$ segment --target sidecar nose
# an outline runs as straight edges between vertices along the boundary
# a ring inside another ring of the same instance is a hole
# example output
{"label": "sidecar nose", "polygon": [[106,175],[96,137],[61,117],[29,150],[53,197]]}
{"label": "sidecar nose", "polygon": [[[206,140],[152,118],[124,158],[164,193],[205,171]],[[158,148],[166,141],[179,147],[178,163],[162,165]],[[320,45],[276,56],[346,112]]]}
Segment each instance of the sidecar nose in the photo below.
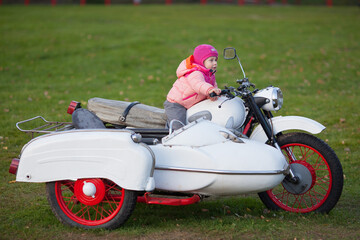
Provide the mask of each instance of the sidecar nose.
{"label": "sidecar nose", "polygon": [[15,158],[13,159],[12,160],[12,161],[10,165],[9,172],[10,173],[16,175],[19,164],[20,159]]}

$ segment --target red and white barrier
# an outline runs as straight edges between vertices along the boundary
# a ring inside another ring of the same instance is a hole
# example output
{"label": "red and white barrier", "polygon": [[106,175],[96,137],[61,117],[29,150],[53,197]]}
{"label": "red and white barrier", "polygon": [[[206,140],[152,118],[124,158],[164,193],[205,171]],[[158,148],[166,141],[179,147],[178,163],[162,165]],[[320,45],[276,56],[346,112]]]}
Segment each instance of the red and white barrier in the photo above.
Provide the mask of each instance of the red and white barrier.
{"label": "red and white barrier", "polygon": [[[324,0],[326,6],[331,7],[333,6],[333,0]],[[274,0],[262,0],[265,2],[270,5],[275,3],[278,1]],[[240,6],[245,5],[245,0],[237,0],[237,4],[240,5]],[[173,0],[164,0],[164,3],[167,5],[171,5],[173,2]],[[133,4],[135,5],[139,5],[141,4],[141,0],[133,0]],[[199,0],[199,1],[201,5],[205,5],[209,2],[206,0]],[[52,6],[54,6],[57,4],[57,0],[49,0]],[[107,5],[111,5],[111,0],[104,0],[104,4]],[[288,1],[286,0],[277,0],[283,4],[283,5],[288,4]],[[31,0],[24,0],[24,5],[29,5],[31,2]],[[86,0],[80,0],[80,5],[86,5]],[[261,0],[253,0],[253,3],[256,4],[260,4]],[[295,4],[299,5],[301,4],[301,0],[296,0],[295,3]],[[234,0],[227,0],[228,3],[233,3]],[[3,1],[1,0],[0,1],[0,5],[2,5]],[[222,0],[218,0],[215,2],[219,2]]]}

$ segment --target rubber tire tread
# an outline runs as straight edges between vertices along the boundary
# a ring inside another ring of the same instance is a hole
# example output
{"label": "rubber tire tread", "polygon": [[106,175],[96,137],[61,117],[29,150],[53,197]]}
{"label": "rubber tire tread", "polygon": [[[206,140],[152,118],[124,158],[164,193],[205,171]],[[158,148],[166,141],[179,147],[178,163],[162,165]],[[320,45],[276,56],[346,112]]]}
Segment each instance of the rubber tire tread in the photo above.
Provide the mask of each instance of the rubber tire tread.
{"label": "rubber tire tread", "polygon": [[74,221],[67,216],[62,210],[56,198],[55,189],[55,182],[46,182],[46,189],[47,199],[51,207],[52,211],[59,221],[66,225],[79,228],[90,229],[102,228],[112,230],[110,229],[115,229],[119,227],[125,223],[128,219],[134,210],[137,202],[137,198],[138,194],[137,191],[125,190],[125,196],[123,204],[120,210],[116,216],[109,221],[103,224],[94,226],[90,226],[81,224]]}
{"label": "rubber tire tread", "polygon": [[[311,147],[317,150],[326,160],[329,166],[332,176],[332,186],[331,191],[328,197],[325,201],[321,206],[314,210],[314,212],[323,213],[329,213],[335,206],[340,198],[342,192],[343,186],[343,172],[341,164],[336,154],[332,148],[326,143],[322,140],[312,135],[306,133],[298,132],[293,133],[288,133],[281,135],[277,139],[278,143],[280,147],[292,143],[297,143],[306,145]],[[261,200],[268,209],[273,210],[283,210],[278,206],[276,205],[265,191],[258,194]]]}

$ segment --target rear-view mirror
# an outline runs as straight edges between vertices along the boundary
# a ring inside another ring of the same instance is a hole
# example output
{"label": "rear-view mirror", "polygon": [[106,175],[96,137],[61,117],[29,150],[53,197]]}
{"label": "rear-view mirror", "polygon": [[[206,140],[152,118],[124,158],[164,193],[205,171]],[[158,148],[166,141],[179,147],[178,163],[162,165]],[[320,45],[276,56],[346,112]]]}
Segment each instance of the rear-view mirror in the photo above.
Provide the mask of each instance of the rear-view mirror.
{"label": "rear-view mirror", "polygon": [[233,47],[229,48],[225,48],[224,50],[224,54],[223,52],[224,59],[229,60],[234,59],[236,56],[236,52],[235,48],[231,48]]}

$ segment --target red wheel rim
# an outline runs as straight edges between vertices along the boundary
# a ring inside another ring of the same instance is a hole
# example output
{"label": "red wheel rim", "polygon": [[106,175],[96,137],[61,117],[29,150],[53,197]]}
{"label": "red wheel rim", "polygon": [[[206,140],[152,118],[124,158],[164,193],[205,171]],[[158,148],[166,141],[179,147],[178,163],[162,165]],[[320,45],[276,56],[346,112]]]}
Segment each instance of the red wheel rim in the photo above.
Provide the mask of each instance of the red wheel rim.
{"label": "red wheel rim", "polygon": [[[55,183],[55,188],[56,198],[60,207],[65,214],[71,219],[76,222],[80,224],[90,226],[94,226],[101,225],[109,221],[115,217],[120,210],[122,206],[124,199],[125,190],[121,188],[111,181],[107,180],[93,179],[88,179],[85,181],[91,181],[95,182],[102,181],[104,185],[104,196],[100,199],[94,195],[97,200],[87,202],[91,204],[83,204],[88,200],[80,199],[79,200],[77,196],[85,197],[78,194],[78,196],[75,193],[75,181],[63,181]],[[100,202],[94,205],[94,201],[98,201]]]}
{"label": "red wheel rim", "polygon": [[306,145],[296,143],[288,144],[281,147],[283,153],[287,158],[290,164],[295,162],[300,163],[308,168],[312,175],[314,177],[312,187],[306,192],[302,194],[295,194],[288,192],[281,184],[273,189],[267,191],[268,195],[277,206],[287,211],[304,213],[313,211],[320,207],[326,200],[330,194],[332,183],[332,176],[329,165],[323,156],[316,150]]}

